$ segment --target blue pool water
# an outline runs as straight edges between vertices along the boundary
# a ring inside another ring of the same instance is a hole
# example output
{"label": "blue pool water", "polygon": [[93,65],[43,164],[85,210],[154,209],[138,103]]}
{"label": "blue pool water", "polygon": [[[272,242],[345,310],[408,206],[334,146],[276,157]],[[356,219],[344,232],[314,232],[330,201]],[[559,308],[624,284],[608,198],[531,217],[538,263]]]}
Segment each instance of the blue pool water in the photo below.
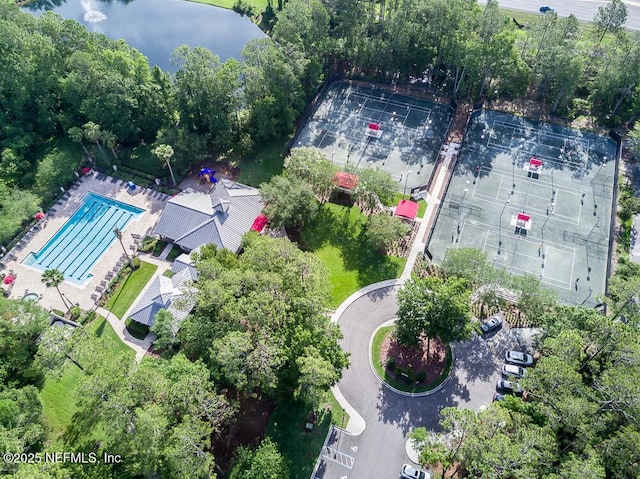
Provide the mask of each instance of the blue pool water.
{"label": "blue pool water", "polygon": [[23,264],[42,271],[49,269],[57,269],[64,273],[65,281],[80,285],[86,283],[92,276],[90,272],[95,264],[102,256],[116,239],[113,229],[118,228],[123,232],[129,222],[142,214],[145,210],[90,192],[84,196],[82,205],[78,209],[44,246],[39,252],[29,254]]}

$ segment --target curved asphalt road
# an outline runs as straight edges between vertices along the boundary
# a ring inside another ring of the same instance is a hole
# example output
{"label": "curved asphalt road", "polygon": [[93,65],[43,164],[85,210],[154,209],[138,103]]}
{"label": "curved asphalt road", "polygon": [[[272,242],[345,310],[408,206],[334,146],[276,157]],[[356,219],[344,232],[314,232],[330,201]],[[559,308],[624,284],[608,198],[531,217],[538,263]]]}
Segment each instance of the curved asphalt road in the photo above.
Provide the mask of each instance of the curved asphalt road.
{"label": "curved asphalt road", "polygon": [[[342,347],[351,353],[350,364],[338,386],[345,398],[366,421],[366,428],[361,435],[347,438],[351,447],[342,447],[356,458],[348,474],[322,474],[326,478],[332,477],[365,478],[397,478],[403,463],[409,462],[405,451],[406,435],[415,428],[423,425],[430,429],[438,429],[439,411],[445,407],[454,406],[476,410],[491,402],[495,384],[502,362],[495,359],[500,356],[504,340],[497,337],[488,341],[477,337],[466,343],[454,345],[454,364],[450,378],[441,390],[429,396],[411,398],[397,394],[382,385],[369,366],[369,342],[373,333],[379,325],[395,317],[397,308],[396,301],[397,287],[392,286],[377,290],[362,296],[345,309],[338,321],[344,335]],[[502,331],[497,335],[505,335],[507,331]]]}
{"label": "curved asphalt road", "polygon": [[[498,0],[501,7],[530,12],[539,12],[540,5],[548,5],[554,8],[558,15],[564,17],[574,14],[579,20],[588,21],[592,21],[600,6],[605,6],[610,2],[603,0]],[[640,0],[624,0],[623,2],[627,6],[628,14],[626,24],[626,28],[633,30],[640,30]],[[479,0],[479,4],[486,4],[488,0]]]}

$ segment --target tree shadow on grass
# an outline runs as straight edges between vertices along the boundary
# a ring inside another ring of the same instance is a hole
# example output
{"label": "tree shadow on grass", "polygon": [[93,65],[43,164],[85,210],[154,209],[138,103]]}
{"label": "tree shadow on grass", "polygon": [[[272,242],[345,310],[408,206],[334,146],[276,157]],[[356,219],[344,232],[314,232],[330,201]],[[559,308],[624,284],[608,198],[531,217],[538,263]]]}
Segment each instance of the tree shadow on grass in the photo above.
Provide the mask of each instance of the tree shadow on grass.
{"label": "tree shadow on grass", "polygon": [[73,414],[70,425],[65,430],[61,437],[64,444],[72,447],[76,450],[92,450],[95,444],[95,438],[91,437],[94,429],[98,424],[98,416],[93,408],[82,408]]}
{"label": "tree shadow on grass", "polygon": [[334,205],[323,205],[320,209],[314,220],[304,227],[301,238],[301,246],[304,250],[315,251],[328,244],[339,249],[345,271],[357,271],[357,280],[360,287],[380,281],[397,277],[403,262],[398,259],[391,258],[371,249],[366,240],[366,228],[367,220],[357,207],[350,208]]}

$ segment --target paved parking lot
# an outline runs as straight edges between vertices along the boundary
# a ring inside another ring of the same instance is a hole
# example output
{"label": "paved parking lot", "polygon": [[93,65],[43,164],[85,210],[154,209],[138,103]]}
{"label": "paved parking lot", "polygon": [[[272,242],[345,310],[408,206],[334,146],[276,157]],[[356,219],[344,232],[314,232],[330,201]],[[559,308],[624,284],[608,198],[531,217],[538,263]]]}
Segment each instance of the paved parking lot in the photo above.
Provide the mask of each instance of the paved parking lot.
{"label": "paved parking lot", "polygon": [[495,390],[495,382],[500,379],[505,352],[510,349],[521,349],[533,354],[532,331],[527,329],[510,329],[506,326],[489,337],[476,336],[468,341],[453,344],[454,362],[450,377],[441,389],[432,395],[421,397],[409,397],[398,394],[382,385],[371,369],[369,362],[369,340],[378,326],[394,317],[397,310],[395,288],[391,287],[378,290],[363,296],[350,305],[340,317],[339,323],[344,334],[342,347],[351,353],[351,365],[338,385],[345,398],[366,421],[364,433],[356,436],[334,432],[330,437],[319,461],[319,466],[314,477],[321,479],[397,478],[403,464],[411,462],[405,450],[407,434],[419,426],[435,431],[439,430],[440,411],[446,407],[457,407],[477,411],[491,404]]}
{"label": "paved parking lot", "polygon": [[359,436],[353,436],[347,432],[339,428],[334,426],[330,431],[326,442],[321,452],[319,464],[314,477],[316,479],[347,479],[350,477],[356,477],[351,474],[358,455],[359,443]]}

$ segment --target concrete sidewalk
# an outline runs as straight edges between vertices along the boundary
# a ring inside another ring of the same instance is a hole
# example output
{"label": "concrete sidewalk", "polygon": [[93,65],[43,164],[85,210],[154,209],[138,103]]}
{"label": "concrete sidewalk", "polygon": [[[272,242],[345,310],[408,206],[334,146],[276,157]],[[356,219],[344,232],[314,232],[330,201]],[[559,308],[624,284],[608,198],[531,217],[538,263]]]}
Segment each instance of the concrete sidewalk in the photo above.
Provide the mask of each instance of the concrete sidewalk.
{"label": "concrete sidewalk", "polygon": [[[346,309],[359,298],[373,291],[392,286],[400,286],[410,279],[416,261],[419,255],[423,254],[426,246],[427,231],[435,218],[441,197],[447,184],[451,162],[455,162],[457,158],[457,151],[445,156],[437,171],[437,175],[432,187],[432,191],[427,193],[426,200],[428,205],[416,235],[405,266],[400,278],[384,281],[367,286],[350,295],[336,310],[332,315],[331,321],[337,323]],[[332,392],[341,406],[351,416],[345,430],[353,435],[362,434],[366,427],[366,421],[346,400],[338,387],[331,387]]]}
{"label": "concrete sidewalk", "polygon": [[140,361],[145,355],[150,348],[156,336],[153,332],[149,332],[146,337],[142,340],[136,338],[131,335],[126,328],[125,321],[136,303],[138,298],[142,296],[152,282],[170,268],[170,263],[158,259],[146,254],[142,254],[138,257],[143,261],[156,265],[158,268],[149,280],[136,299],[125,313],[124,318],[119,318],[103,307],[96,307],[96,312],[104,317],[112,327],[118,336],[124,343],[135,351],[136,355],[136,361]]}

